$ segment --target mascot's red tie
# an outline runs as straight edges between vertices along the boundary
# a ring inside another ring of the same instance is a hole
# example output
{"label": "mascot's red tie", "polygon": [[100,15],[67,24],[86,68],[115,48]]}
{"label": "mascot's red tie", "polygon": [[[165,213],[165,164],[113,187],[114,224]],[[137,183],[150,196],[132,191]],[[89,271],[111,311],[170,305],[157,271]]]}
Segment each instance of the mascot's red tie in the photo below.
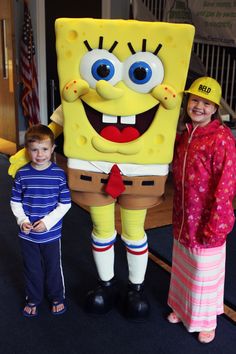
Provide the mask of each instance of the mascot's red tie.
{"label": "mascot's red tie", "polygon": [[115,164],[114,164],[111,169],[109,176],[108,182],[105,188],[105,191],[114,198],[117,198],[125,189],[125,188],[121,175],[119,167]]}

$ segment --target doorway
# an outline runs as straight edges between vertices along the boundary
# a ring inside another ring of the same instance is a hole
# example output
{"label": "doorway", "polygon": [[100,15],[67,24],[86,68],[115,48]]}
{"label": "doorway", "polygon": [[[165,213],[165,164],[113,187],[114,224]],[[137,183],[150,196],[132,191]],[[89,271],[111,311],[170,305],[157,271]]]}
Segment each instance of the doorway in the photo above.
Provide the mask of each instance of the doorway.
{"label": "doorway", "polygon": [[[17,114],[17,110],[15,88],[15,55],[14,51],[15,45],[14,38],[13,7],[12,1],[6,0],[0,0],[0,62],[0,93],[1,91],[0,100],[0,152],[5,153],[5,149],[8,143],[12,150],[15,145],[15,150],[18,145],[18,133]],[[4,151],[1,151],[1,145],[4,146]]]}

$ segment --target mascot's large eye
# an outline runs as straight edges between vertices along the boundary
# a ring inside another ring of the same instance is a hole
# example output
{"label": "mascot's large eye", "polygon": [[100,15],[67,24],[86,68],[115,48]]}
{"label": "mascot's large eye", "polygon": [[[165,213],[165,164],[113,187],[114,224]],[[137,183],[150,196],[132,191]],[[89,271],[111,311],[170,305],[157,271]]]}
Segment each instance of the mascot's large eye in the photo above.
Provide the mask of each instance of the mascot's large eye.
{"label": "mascot's large eye", "polygon": [[104,80],[108,81],[112,85],[114,85],[121,80],[122,66],[119,60],[111,53],[105,50],[101,49],[95,49],[90,51],[83,56],[80,62],[80,74],[83,79],[89,83],[90,87],[95,88],[96,84],[99,80]]}
{"label": "mascot's large eye", "polygon": [[138,92],[145,93],[149,92],[156,86],[162,82],[164,77],[164,69],[163,65],[161,61],[158,57],[153,54],[149,52],[139,52],[129,57],[125,62],[123,70],[124,70],[124,80],[127,85],[132,89]]}

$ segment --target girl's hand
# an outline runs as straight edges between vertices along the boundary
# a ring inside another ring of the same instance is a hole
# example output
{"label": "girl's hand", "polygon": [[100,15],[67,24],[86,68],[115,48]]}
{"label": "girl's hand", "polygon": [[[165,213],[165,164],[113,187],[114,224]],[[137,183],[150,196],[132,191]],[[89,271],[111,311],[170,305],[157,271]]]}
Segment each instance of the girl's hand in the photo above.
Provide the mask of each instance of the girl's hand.
{"label": "girl's hand", "polygon": [[38,232],[42,232],[46,231],[46,227],[42,220],[40,220],[35,222],[34,221],[33,227],[33,231]]}

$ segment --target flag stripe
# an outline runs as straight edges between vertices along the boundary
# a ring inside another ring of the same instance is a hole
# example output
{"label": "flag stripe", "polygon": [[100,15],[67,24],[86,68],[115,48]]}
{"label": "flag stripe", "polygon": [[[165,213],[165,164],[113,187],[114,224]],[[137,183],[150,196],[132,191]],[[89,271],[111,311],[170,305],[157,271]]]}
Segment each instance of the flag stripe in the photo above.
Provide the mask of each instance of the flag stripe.
{"label": "flag stripe", "polygon": [[26,1],[24,1],[24,16],[23,31],[21,43],[21,51],[20,55],[21,71],[22,93],[21,101],[24,115],[29,121],[29,124],[32,125],[40,123],[40,115],[38,95],[38,83],[36,67],[35,56],[35,49],[31,19],[30,13]]}

